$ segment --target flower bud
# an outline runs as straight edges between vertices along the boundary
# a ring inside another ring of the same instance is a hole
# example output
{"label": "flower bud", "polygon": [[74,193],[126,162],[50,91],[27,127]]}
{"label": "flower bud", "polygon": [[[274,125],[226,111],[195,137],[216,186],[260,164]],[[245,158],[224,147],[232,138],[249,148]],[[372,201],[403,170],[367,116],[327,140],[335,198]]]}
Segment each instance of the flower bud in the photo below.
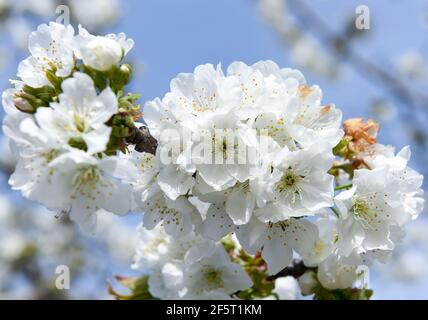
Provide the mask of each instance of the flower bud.
{"label": "flower bud", "polygon": [[31,95],[27,93],[23,92],[18,94],[17,94],[13,100],[15,107],[22,112],[29,113],[35,113],[38,107],[46,106],[46,103],[40,99],[37,98],[32,95]]}
{"label": "flower bud", "polygon": [[123,50],[120,44],[116,41],[110,38],[106,37],[93,37],[85,46],[81,48],[81,52],[83,63],[88,66],[96,70],[101,71],[106,71],[119,64],[123,56]]}
{"label": "flower bud", "polygon": [[16,108],[22,112],[29,113],[34,113],[36,110],[36,108],[31,105],[26,99],[19,97],[13,99],[13,102]]}
{"label": "flower bud", "polygon": [[121,83],[122,81],[123,85],[126,85],[130,81],[132,74],[132,70],[130,65],[128,64],[124,64],[120,66],[118,74]]}
{"label": "flower bud", "polygon": [[318,284],[315,273],[312,271],[306,271],[298,280],[301,291],[303,295],[309,295],[313,293],[315,288]]}
{"label": "flower bud", "polygon": [[129,114],[125,113],[119,113],[114,116],[112,120],[112,134],[113,136],[122,138],[127,137],[130,135],[134,126],[134,122],[132,117]]}

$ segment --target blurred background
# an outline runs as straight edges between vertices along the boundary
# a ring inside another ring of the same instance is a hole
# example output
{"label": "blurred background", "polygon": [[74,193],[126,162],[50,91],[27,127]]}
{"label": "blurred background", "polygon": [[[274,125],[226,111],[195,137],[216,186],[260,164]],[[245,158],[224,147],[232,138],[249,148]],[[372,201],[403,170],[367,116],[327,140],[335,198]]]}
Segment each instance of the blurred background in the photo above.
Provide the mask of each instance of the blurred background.
{"label": "blurred background", "polygon": [[[0,85],[2,90],[8,87],[8,79],[15,79],[18,62],[27,56],[27,36],[37,25],[57,18],[56,7],[60,4],[69,5],[72,25],[82,24],[91,31],[99,33],[124,32],[136,42],[129,59],[136,69],[130,91],[142,93],[141,102],[163,95],[169,89],[169,82],[178,72],[191,72],[196,65],[206,63],[221,63],[225,67],[236,59],[251,64],[259,60],[272,59],[282,67],[298,68],[303,71],[309,84],[318,84],[324,90],[324,103],[335,103],[344,112],[344,119],[354,117],[372,118],[381,123],[379,142],[400,148],[408,144],[412,146],[412,166],[426,176],[428,172],[428,16],[428,0],[379,0],[366,3],[356,0],[93,0],[0,0]],[[130,270],[136,235],[135,228],[142,217],[136,214],[123,219],[107,214],[101,215],[96,236],[83,235],[66,217],[60,217],[24,200],[17,192],[12,192],[7,183],[8,177],[13,170],[14,160],[9,151],[7,140],[0,135],[0,299],[21,298],[108,299],[107,283],[115,274],[132,275]],[[371,286],[375,291],[374,299],[428,299],[428,217],[424,212],[419,219],[408,226],[406,238],[387,265],[375,265],[371,271]],[[71,271],[71,290],[59,290],[55,288],[56,269],[57,265],[68,265]],[[356,7],[366,4],[371,17],[369,29],[359,30],[355,27]]]}

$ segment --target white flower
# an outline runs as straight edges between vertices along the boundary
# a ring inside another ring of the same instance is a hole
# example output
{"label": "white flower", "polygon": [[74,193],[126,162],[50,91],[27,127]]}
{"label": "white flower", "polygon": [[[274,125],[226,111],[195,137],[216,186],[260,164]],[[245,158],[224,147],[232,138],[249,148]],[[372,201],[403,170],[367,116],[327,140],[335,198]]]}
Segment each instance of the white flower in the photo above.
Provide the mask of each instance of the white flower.
{"label": "white flower", "polygon": [[200,217],[195,207],[190,203],[186,197],[182,196],[175,200],[171,200],[162,193],[159,188],[154,187],[152,191],[153,193],[148,195],[140,201],[136,200],[144,214],[143,219],[143,224],[147,229],[151,229],[161,223],[164,227],[167,233],[173,236],[178,237],[185,235],[192,230],[193,225],[198,225],[200,222]]}
{"label": "white flower", "polygon": [[237,78],[240,82],[241,94],[241,103],[234,108],[235,113],[244,119],[257,116],[265,112],[280,110],[285,110],[295,102],[295,93],[299,85],[305,84],[305,80],[303,76],[299,71],[286,68],[281,69],[272,61],[268,60],[266,61],[260,61],[250,66],[242,62],[235,62],[230,65],[227,70],[228,76]]}
{"label": "white flower", "polygon": [[[333,177],[327,174],[333,160],[331,149],[340,139],[342,135],[340,128],[341,113],[332,106],[324,107],[320,105],[322,91],[317,87],[309,88],[305,86],[305,79],[297,70],[281,69],[271,61],[262,61],[250,66],[238,61],[231,64],[225,76],[219,66],[205,65],[197,67],[193,74],[181,74],[171,82],[171,92],[167,93],[162,101],[157,99],[145,105],[145,119],[151,131],[159,142],[159,150],[176,138],[170,136],[164,142],[161,132],[171,129],[177,130],[176,136],[180,136],[184,127],[191,132],[190,137],[181,137],[186,145],[172,162],[196,177],[196,185],[191,192],[203,201],[215,204],[219,212],[225,210],[235,225],[241,225],[247,223],[255,211],[261,220],[275,222],[294,216],[308,215],[324,207],[332,206],[333,188]],[[295,170],[296,184],[282,192],[277,192],[276,186],[288,171],[291,175]],[[175,180],[180,170],[174,171],[177,167],[172,166],[169,171],[170,180]],[[307,158],[305,165],[299,163],[302,158]],[[210,230],[210,234],[222,234],[218,232]],[[256,136],[269,138],[262,141]],[[289,169],[290,165],[297,167]],[[273,173],[268,166],[272,166]]]}
{"label": "white flower", "polygon": [[27,118],[21,123],[22,136],[28,140],[14,139],[14,145],[20,157],[17,167],[9,182],[13,189],[21,191],[26,198],[39,202],[50,209],[69,211],[71,219],[79,223],[84,230],[93,232],[96,222],[96,212],[102,209],[120,215],[126,214],[131,208],[131,185],[121,182],[134,174],[130,170],[131,166],[122,159],[111,157],[97,159],[79,150],[66,152],[54,141],[49,140],[49,136],[40,130],[31,119]]}
{"label": "white flower", "polygon": [[46,76],[46,71],[55,71],[56,76],[61,77],[66,77],[70,75],[75,65],[73,48],[74,30],[71,25],[66,26],[51,21],[49,25],[44,24],[39,26],[37,31],[32,32],[29,38],[29,48],[31,56],[20,63],[18,69],[18,76],[28,85],[34,87],[40,87],[46,85],[52,85]]}
{"label": "white flower", "polygon": [[93,81],[87,74],[76,72],[73,77],[65,80],[62,84],[62,88],[63,92],[59,95],[59,103],[53,102],[50,108],[38,108],[35,116],[40,127],[45,130],[47,134],[62,140],[64,144],[70,143],[70,139],[75,139],[80,138],[84,141],[88,153],[93,154],[105,151],[108,142],[110,137],[111,128],[104,124],[117,112],[118,108],[117,98],[108,86],[98,96]]}
{"label": "white flower", "polygon": [[306,266],[312,267],[316,266],[322,262],[328,257],[333,254],[337,251],[337,243],[338,239],[337,224],[337,218],[331,214],[327,214],[327,212],[323,212],[317,215],[321,217],[314,222],[318,229],[318,238],[315,242],[311,250],[305,255],[302,258]]}
{"label": "white flower", "polygon": [[166,263],[152,273],[150,274],[148,283],[149,287],[149,291],[151,295],[157,298],[168,300],[176,300],[181,299],[184,294],[185,290],[183,287],[183,277],[182,262],[177,262],[175,263]]}
{"label": "white flower", "polygon": [[4,121],[3,128],[4,133],[11,139],[11,148],[13,153],[16,154],[18,161],[15,171],[9,179],[9,183],[14,190],[20,190],[26,198],[37,201],[48,207],[61,207],[63,204],[59,197],[55,197],[43,188],[51,179],[51,175],[54,169],[49,166],[51,162],[64,152],[60,141],[57,140],[55,136],[51,136],[39,128],[32,118],[22,112],[15,115],[6,117]]}
{"label": "white flower", "polygon": [[150,231],[140,226],[140,240],[138,244],[133,268],[149,273],[149,291],[153,296],[163,299],[230,299],[233,293],[250,287],[252,283],[249,277],[238,264],[233,263],[222,246],[191,232],[185,236],[177,239],[171,237],[159,226]]}
{"label": "white flower", "polygon": [[288,102],[281,105],[273,104],[274,108],[262,110],[257,116],[250,119],[251,126],[257,130],[261,135],[266,135],[275,141],[280,147],[286,146],[292,150],[309,147],[313,144],[318,143],[328,143],[332,149],[340,140],[344,133],[340,128],[342,115],[340,110],[336,109],[334,105],[320,106],[321,92],[320,87],[314,86],[310,88],[304,86],[300,86],[294,90],[292,95],[287,96]]}
{"label": "white flower", "polygon": [[171,92],[167,94],[164,99],[164,103],[172,108],[173,111],[177,111],[176,117],[183,121],[190,115],[196,116],[205,113],[214,112],[218,110],[226,111],[231,109],[237,105],[241,98],[241,93],[238,80],[233,77],[226,77],[223,73],[219,64],[216,69],[210,64],[202,65],[195,68],[194,73],[182,73],[172,80],[170,86]]}
{"label": "white flower", "polygon": [[228,234],[234,230],[234,226],[233,222],[226,212],[223,204],[212,203],[207,210],[205,219],[197,229],[197,231],[201,233],[206,238],[218,241]]}
{"label": "white flower", "polygon": [[213,248],[195,247],[190,250],[185,260],[185,267],[183,272],[184,278],[184,286],[187,290],[184,299],[217,299],[221,298],[226,299],[232,294],[240,290],[246,289],[252,286],[252,281],[239,265],[231,262],[229,257],[224,249],[221,245],[217,245]]}
{"label": "white flower", "polygon": [[48,166],[49,172],[49,178],[45,181],[37,185],[39,192],[44,194],[44,197],[56,198],[58,202],[63,204],[60,208],[65,210],[69,210],[71,219],[77,222],[86,231],[93,232],[96,222],[96,212],[102,209],[115,214],[122,215],[127,214],[131,208],[131,186],[121,180],[128,180],[133,174],[131,167],[125,160],[115,157],[106,157],[98,159],[78,150],[66,153],[51,161]]}
{"label": "white flower", "polygon": [[420,176],[408,169],[403,169],[397,172],[395,168],[390,166],[386,166],[369,170],[363,169],[354,171],[353,188],[343,192],[336,196],[335,200],[340,212],[340,218],[338,222],[339,244],[339,255],[349,256],[356,247],[359,252],[364,252],[372,250],[392,250],[394,246],[393,229],[401,227],[418,214],[423,204],[423,200],[420,196],[421,192],[420,187],[422,180]]}
{"label": "white flower", "polygon": [[192,226],[200,224],[201,218],[197,210],[184,195],[189,191],[193,184],[193,178],[184,172],[180,173],[174,165],[162,166],[154,155],[147,153],[139,153],[133,150],[122,158],[129,159],[135,169],[135,175],[128,181],[133,185],[134,204],[134,208],[139,211],[144,211],[144,216],[143,221],[146,228],[151,229],[162,222],[168,234],[178,236],[182,236],[188,233],[192,230]]}
{"label": "white flower", "polygon": [[136,198],[141,198],[141,193],[150,187],[154,182],[159,171],[155,156],[149,153],[144,152],[140,153],[130,148],[129,152],[120,156],[127,160],[134,166],[136,174],[133,176],[129,182],[134,185],[134,191],[136,192]]}
{"label": "white flower", "polygon": [[[188,171],[186,164],[182,165],[175,155],[171,155],[168,148],[162,147],[162,140],[158,140],[156,155],[145,153],[140,153],[130,148],[129,153],[123,156],[128,159],[136,166],[138,174],[131,182],[134,186],[134,191],[136,199],[141,199],[141,195],[145,193],[152,185],[158,186],[167,197],[173,200],[190,193],[195,182],[193,175],[193,170]],[[174,131],[174,136],[168,139],[168,145],[176,143],[180,150],[179,132]],[[172,158],[167,160],[163,159],[164,156]]]}
{"label": "white flower", "polygon": [[193,233],[192,232],[180,238],[173,238],[166,233],[164,227],[159,225],[150,230],[147,229],[141,224],[137,227],[139,238],[137,245],[132,268],[144,272],[152,272],[169,262],[174,262],[182,261],[189,250],[193,247],[197,245],[207,246],[211,245],[211,241],[204,239],[200,236]]}
{"label": "white flower", "polygon": [[96,36],[92,35],[85,29],[81,26],[79,26],[79,34],[75,38],[75,47],[76,45],[75,53],[77,58],[82,59],[84,64],[96,70],[102,71],[106,71],[113,67],[118,65],[123,58],[132,48],[134,44],[133,39],[126,39],[126,36],[123,32],[118,35],[111,34],[104,36]]}
{"label": "white flower", "polygon": [[328,142],[333,148],[344,134],[340,128],[341,122],[341,112],[333,105],[321,106],[322,92],[318,86],[307,87],[305,78],[299,71],[287,68],[281,69],[272,61],[261,61],[249,66],[241,62],[233,62],[228,69],[228,75],[239,78],[242,95],[242,99],[240,104],[235,107],[235,112],[243,118],[250,118],[251,125],[258,130],[265,129],[267,134],[281,146],[287,145],[290,149],[295,149],[297,145],[307,146],[317,142]]}
{"label": "white flower", "polygon": [[275,222],[287,219],[291,217],[297,217],[312,214],[323,208],[333,205],[333,176],[327,174],[333,163],[333,157],[331,150],[327,144],[317,144],[305,149],[292,152],[285,148],[280,151],[273,161],[273,168],[272,173],[266,173],[270,175],[269,179],[265,179],[265,187],[269,202],[265,206],[255,210],[255,214],[261,221],[268,222]]}
{"label": "white flower", "polygon": [[[198,176],[202,178],[208,187],[208,190],[199,190],[204,193],[224,190],[233,186],[238,182],[242,183],[246,181],[250,178],[252,169],[256,163],[258,142],[254,133],[246,127],[240,125],[238,120],[234,116],[227,113],[217,113],[215,114],[202,118],[193,132],[200,134],[201,139],[197,138],[192,147],[192,159],[187,160],[194,164]],[[205,150],[204,154],[201,157],[196,150]]]}
{"label": "white flower", "polygon": [[348,264],[343,262],[339,256],[333,255],[329,257],[318,266],[318,270],[317,275],[319,281],[324,288],[333,289],[343,289],[350,288],[354,287],[356,282],[360,280],[364,283],[368,275],[368,268],[363,265]]}
{"label": "white flower", "polygon": [[293,218],[275,223],[263,223],[254,217],[248,224],[236,227],[236,232],[240,243],[247,252],[253,253],[261,250],[263,259],[267,262],[269,274],[275,274],[290,264],[293,258],[293,251],[303,256],[309,253],[318,237],[318,231],[315,225],[304,219],[297,219]]}
{"label": "white flower", "polygon": [[407,146],[402,149],[394,156],[394,147],[377,144],[369,151],[368,156],[364,157],[364,161],[372,168],[382,168],[386,167],[388,171],[388,178],[394,180],[398,187],[400,196],[405,214],[401,215],[401,218],[397,217],[399,225],[402,225],[410,219],[415,219],[422,212],[424,204],[423,191],[421,188],[423,180],[423,176],[408,166],[408,162],[411,155],[410,148]]}

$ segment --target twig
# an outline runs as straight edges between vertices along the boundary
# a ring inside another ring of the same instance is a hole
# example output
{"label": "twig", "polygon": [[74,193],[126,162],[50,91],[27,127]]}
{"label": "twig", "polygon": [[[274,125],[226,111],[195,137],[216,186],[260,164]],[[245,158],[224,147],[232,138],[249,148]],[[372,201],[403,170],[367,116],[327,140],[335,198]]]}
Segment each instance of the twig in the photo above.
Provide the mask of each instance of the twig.
{"label": "twig", "polygon": [[308,267],[304,265],[303,261],[299,260],[294,260],[291,266],[286,267],[282,270],[276,274],[268,277],[267,278],[268,281],[273,281],[281,277],[291,276],[297,279],[298,278],[302,276],[307,270],[312,270],[313,268]]}
{"label": "twig", "polygon": [[145,152],[150,153],[154,155],[156,153],[157,145],[157,140],[151,135],[149,129],[144,126],[139,128],[135,127],[134,128],[130,136],[126,138],[126,142],[131,144],[135,144],[135,150],[138,152]]}

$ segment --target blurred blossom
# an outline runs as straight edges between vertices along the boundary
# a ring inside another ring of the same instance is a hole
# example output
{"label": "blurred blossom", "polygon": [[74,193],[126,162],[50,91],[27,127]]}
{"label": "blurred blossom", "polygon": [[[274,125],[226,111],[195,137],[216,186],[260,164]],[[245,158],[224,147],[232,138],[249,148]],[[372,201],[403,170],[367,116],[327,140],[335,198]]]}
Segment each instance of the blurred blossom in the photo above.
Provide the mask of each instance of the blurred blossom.
{"label": "blurred blossom", "polygon": [[261,14],[266,21],[279,36],[284,43],[289,47],[291,57],[295,63],[315,73],[330,77],[336,77],[339,70],[339,63],[333,59],[313,36],[307,32],[296,23],[293,16],[290,13],[287,6],[287,0],[258,0],[259,9]]}
{"label": "blurred blossom", "polygon": [[377,265],[377,272],[388,279],[384,281],[393,282],[406,282],[411,281],[416,282],[426,278],[426,275],[428,271],[428,219],[422,218],[416,222],[409,224],[403,244],[398,247],[387,264]]}
{"label": "blurred blossom", "polygon": [[18,18],[13,18],[9,19],[6,23],[6,28],[15,46],[21,50],[26,50],[28,42],[28,37],[33,29],[33,27],[30,22],[25,19],[21,17],[16,17]]}
{"label": "blurred blossom", "polygon": [[11,2],[14,3],[15,9],[18,11],[26,11],[39,16],[47,18],[48,17],[52,15],[55,11],[55,9],[57,5],[57,1],[55,0],[42,0],[44,1],[36,0],[15,0]]}
{"label": "blurred blossom", "polygon": [[416,281],[424,276],[428,270],[427,254],[416,250],[414,250],[405,252],[398,256],[391,267],[391,271],[394,276],[399,280],[406,281]]}
{"label": "blurred blossom", "polygon": [[[108,25],[115,23],[120,19],[121,5],[120,0],[91,0],[93,1],[82,0],[0,0],[0,29],[4,30],[7,37],[11,39],[16,49],[21,50],[27,50],[28,36],[32,30],[34,30],[38,23],[47,20],[54,20],[59,14],[55,12],[58,5],[66,5],[70,7],[71,23],[75,25],[82,24],[90,31],[95,31],[103,28]],[[2,66],[2,56],[0,51],[0,69]]]}
{"label": "blurred blossom", "polygon": [[[106,291],[99,288],[105,288],[105,281],[111,274],[111,268],[119,267],[123,268],[130,263],[135,241],[134,227],[118,221],[114,221],[106,215],[100,215],[100,231],[96,238],[85,236],[65,217],[55,219],[53,214],[39,207],[16,206],[5,196],[0,196],[0,298],[12,298],[16,297],[37,299],[42,298],[106,298]],[[67,265],[71,271],[71,291],[60,291],[55,289],[55,270],[58,265]],[[87,284],[83,286],[78,285],[79,280],[89,278],[96,288],[95,292],[92,287]]]}
{"label": "blurred blossom", "polygon": [[397,110],[395,106],[388,102],[383,100],[376,100],[372,102],[371,107],[371,112],[376,121],[383,123],[392,121],[392,120],[396,119],[397,115]]}
{"label": "blurred blossom", "polygon": [[120,12],[120,4],[119,0],[94,0],[90,1],[84,0],[69,0],[70,4],[70,9],[72,14],[78,21],[88,29],[91,30],[97,29],[109,24],[115,23],[118,20]]}
{"label": "blurred blossom", "polygon": [[423,56],[417,51],[410,50],[405,52],[398,57],[397,62],[397,69],[400,74],[414,79],[420,79],[426,75],[426,65]]}
{"label": "blurred blossom", "polygon": [[295,62],[303,67],[307,68],[313,72],[326,76],[336,76],[337,71],[337,67],[334,65],[335,63],[328,54],[324,51],[316,40],[312,37],[308,35],[305,35],[300,37],[296,40],[292,46],[290,54]]}
{"label": "blurred blossom", "polygon": [[102,237],[102,239],[106,244],[112,257],[117,261],[119,261],[129,265],[132,261],[136,244],[137,244],[137,233],[133,225],[124,223],[123,218],[106,213],[104,214],[99,214],[98,218],[97,233],[97,237]]}

